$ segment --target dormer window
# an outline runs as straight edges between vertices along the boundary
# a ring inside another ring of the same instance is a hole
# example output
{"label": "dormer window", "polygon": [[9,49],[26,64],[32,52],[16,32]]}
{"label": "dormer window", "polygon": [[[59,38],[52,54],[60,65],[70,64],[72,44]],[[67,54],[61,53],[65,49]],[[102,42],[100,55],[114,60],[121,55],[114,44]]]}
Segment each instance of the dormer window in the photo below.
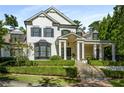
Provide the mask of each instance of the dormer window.
{"label": "dormer window", "polygon": [[93,33],[93,40],[98,40],[98,33],[99,32],[95,31]]}
{"label": "dormer window", "polygon": [[65,35],[71,32],[70,31],[70,30],[62,30],[61,33],[61,35]]}
{"label": "dormer window", "polygon": [[41,37],[41,28],[39,27],[32,27],[31,30],[31,36],[34,37]]}

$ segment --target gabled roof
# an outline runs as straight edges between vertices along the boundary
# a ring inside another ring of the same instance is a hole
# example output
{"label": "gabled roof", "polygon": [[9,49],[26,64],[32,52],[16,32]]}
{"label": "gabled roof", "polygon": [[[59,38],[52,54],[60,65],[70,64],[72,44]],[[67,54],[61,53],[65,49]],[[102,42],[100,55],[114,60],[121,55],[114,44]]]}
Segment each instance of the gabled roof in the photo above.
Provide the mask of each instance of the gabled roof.
{"label": "gabled roof", "polygon": [[54,19],[45,13],[43,12],[45,11],[40,11],[40,12],[25,20],[24,22],[32,21],[32,20],[36,18],[42,14],[55,23],[60,23],[58,22]]}
{"label": "gabled roof", "polygon": [[26,25],[26,22],[30,22],[34,19],[41,15],[42,14],[52,21],[53,22],[59,24],[61,24],[59,22],[47,14],[50,10],[53,10],[57,12],[55,13],[57,13],[66,20],[73,25],[77,26],[75,25],[78,25],[72,21],[74,20],[72,20],[66,16],[58,10],[56,8],[52,7],[49,8],[44,11],[41,11],[38,13],[29,18],[24,21]]}
{"label": "gabled roof", "polygon": [[57,11],[55,12],[57,13],[66,20],[73,25],[78,25],[74,22],[72,21],[74,20],[72,20],[66,16],[61,12],[59,10],[52,6],[52,7],[49,8],[44,11],[46,13],[47,13],[51,10]]}
{"label": "gabled roof", "polygon": [[60,36],[57,38],[60,39],[64,38],[70,35],[73,35],[77,37],[78,38],[86,39],[84,37],[80,36],[73,32],[67,34],[66,35]]}

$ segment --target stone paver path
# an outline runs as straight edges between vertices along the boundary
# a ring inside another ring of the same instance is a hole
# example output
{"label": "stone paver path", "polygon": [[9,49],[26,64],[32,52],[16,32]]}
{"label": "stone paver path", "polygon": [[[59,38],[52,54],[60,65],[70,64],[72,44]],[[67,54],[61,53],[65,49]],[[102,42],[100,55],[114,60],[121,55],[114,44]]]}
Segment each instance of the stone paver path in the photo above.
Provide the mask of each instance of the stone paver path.
{"label": "stone paver path", "polygon": [[84,64],[80,62],[76,62],[76,64],[78,71],[78,75],[81,81],[81,83],[74,85],[71,86],[87,87],[92,87],[90,86],[95,87],[112,87],[112,86],[105,77],[104,73],[98,68],[90,65],[88,64]]}
{"label": "stone paver path", "polygon": [[1,81],[0,79],[0,87],[27,87],[28,85],[29,84],[25,83],[13,80],[7,81]]}

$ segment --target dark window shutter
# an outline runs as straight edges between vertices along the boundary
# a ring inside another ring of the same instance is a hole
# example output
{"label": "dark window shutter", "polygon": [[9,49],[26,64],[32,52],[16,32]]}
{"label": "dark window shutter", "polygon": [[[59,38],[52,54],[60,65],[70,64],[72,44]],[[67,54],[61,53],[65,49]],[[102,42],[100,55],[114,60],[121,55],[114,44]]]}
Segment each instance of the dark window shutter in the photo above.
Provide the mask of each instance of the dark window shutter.
{"label": "dark window shutter", "polygon": [[35,36],[33,34],[33,31],[34,33],[33,28],[31,28],[31,36]]}
{"label": "dark window shutter", "polygon": [[51,29],[51,37],[54,37],[54,29]]}

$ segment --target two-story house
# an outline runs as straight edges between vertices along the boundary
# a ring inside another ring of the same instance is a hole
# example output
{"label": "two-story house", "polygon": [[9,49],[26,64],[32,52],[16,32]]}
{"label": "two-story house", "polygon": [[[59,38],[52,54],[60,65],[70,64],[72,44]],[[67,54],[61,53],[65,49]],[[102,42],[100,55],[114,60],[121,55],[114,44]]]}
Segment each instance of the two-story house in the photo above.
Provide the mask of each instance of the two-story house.
{"label": "two-story house", "polygon": [[110,46],[112,47],[112,60],[115,61],[115,47],[114,43],[110,42],[106,40],[99,40],[98,37],[98,33],[97,31],[84,33],[84,32],[78,29],[77,30],[77,25],[71,19],[66,16],[61,12],[55,8],[54,7],[50,7],[44,11],[40,11],[40,12],[36,14],[24,21],[27,31],[27,44],[30,44],[33,48],[33,50],[30,50],[28,56],[30,60],[37,60],[48,59],[52,56],[54,55],[58,55],[62,57],[62,58],[66,60],[71,58],[74,57],[78,60],[83,60],[89,57],[99,58],[100,60],[104,59],[104,48]]}

